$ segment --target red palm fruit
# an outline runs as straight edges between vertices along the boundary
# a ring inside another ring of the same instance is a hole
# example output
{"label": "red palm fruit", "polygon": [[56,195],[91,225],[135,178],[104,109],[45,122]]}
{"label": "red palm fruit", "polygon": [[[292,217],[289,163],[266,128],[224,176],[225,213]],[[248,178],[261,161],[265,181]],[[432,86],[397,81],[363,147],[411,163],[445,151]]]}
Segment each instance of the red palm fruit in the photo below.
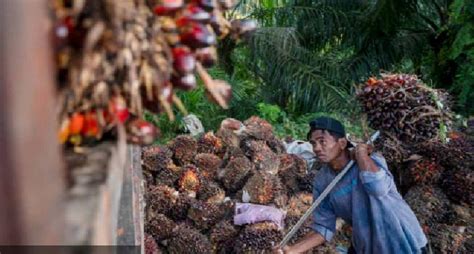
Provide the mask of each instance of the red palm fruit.
{"label": "red palm fruit", "polygon": [[190,165],[188,165],[185,169],[184,173],[181,176],[178,183],[180,190],[180,191],[197,193],[199,190],[201,183],[198,175],[197,170],[194,166]]}
{"label": "red palm fruit", "polygon": [[188,46],[193,49],[206,47],[214,45],[216,42],[216,37],[214,33],[204,25],[199,23],[193,23],[188,26],[184,28],[182,33],[180,36],[180,41],[184,44]]}
{"label": "red palm fruit", "polygon": [[143,145],[148,145],[153,143],[156,139],[159,134],[159,130],[152,124],[142,119],[138,118],[129,122],[127,125],[127,129],[128,133],[127,137],[129,142],[136,144]]}
{"label": "red palm fruit", "polygon": [[76,112],[71,116],[69,128],[69,131],[71,135],[75,135],[80,134],[83,128],[84,128],[85,118],[83,114]]}
{"label": "red palm fruit", "polygon": [[196,58],[204,67],[209,68],[213,66],[217,61],[218,60],[216,48],[214,47],[207,47],[205,48],[197,49],[195,53],[196,54]]}
{"label": "red palm fruit", "polygon": [[182,0],[161,0],[161,4],[156,5],[154,8],[154,13],[159,16],[169,15],[175,12],[183,7],[184,3],[184,1]]}
{"label": "red palm fruit", "polygon": [[81,132],[83,136],[90,137],[94,137],[98,135],[99,131],[99,123],[97,117],[97,115],[95,111],[90,111],[85,114],[85,118],[84,127]]}
{"label": "red palm fruit", "polygon": [[54,26],[53,30],[54,34],[54,43],[56,47],[57,48],[61,48],[65,46],[67,46],[69,38],[74,28],[74,25],[72,17],[68,16],[63,19],[59,20]]}
{"label": "red palm fruit", "polygon": [[114,96],[109,102],[109,113],[111,114],[112,120],[113,122],[117,121],[121,123],[124,123],[128,118],[130,114],[129,113],[126,102],[124,98],[120,96]]}
{"label": "red palm fruit", "polygon": [[194,22],[204,23],[208,23],[211,17],[211,14],[200,7],[196,5],[191,4],[186,7],[186,8],[183,13],[182,17],[179,18],[176,22],[179,28],[180,27],[190,24]]}
{"label": "red palm fruit", "polygon": [[181,46],[182,47],[177,47],[172,49],[173,57],[174,61],[173,62],[173,66],[175,70],[181,74],[186,74],[194,71],[196,64],[196,60],[189,48]]}
{"label": "red palm fruit", "polygon": [[191,73],[189,73],[182,76],[173,76],[171,80],[172,83],[176,88],[187,91],[194,89],[197,85],[195,76]]}
{"label": "red palm fruit", "polygon": [[64,144],[67,140],[70,134],[70,120],[68,117],[61,122],[61,125],[58,134],[58,139],[61,144]]}

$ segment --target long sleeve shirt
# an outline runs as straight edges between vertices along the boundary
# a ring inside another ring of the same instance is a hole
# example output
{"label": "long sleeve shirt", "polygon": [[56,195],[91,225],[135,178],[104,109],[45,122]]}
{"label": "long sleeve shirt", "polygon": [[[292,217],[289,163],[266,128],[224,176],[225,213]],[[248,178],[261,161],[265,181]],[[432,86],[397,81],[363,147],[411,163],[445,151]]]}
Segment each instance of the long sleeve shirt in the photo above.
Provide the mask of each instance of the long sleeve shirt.
{"label": "long sleeve shirt", "polygon": [[[335,233],[336,217],[341,218],[352,225],[353,239],[353,246],[358,254],[421,253],[420,249],[427,244],[427,239],[414,213],[403,199],[397,190],[392,175],[388,170],[385,160],[381,155],[375,154],[371,157],[380,170],[376,172],[362,171],[355,162],[352,167],[320,205],[313,213],[313,230],[321,234],[329,242]],[[320,169],[313,182],[313,195],[315,200],[336,176],[334,171],[326,165]]]}

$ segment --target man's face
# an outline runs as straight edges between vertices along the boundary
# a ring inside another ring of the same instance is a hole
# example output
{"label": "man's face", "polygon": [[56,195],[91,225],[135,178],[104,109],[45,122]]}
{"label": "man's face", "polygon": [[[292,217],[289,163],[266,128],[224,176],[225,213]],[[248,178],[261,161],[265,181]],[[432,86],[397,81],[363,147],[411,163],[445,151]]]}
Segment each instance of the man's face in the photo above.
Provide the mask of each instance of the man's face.
{"label": "man's face", "polygon": [[321,130],[316,130],[311,133],[311,136],[309,141],[312,145],[313,151],[321,162],[326,163],[330,162],[339,156],[346,144],[344,143],[345,139],[342,138],[338,140],[334,137],[329,134],[329,132]]}

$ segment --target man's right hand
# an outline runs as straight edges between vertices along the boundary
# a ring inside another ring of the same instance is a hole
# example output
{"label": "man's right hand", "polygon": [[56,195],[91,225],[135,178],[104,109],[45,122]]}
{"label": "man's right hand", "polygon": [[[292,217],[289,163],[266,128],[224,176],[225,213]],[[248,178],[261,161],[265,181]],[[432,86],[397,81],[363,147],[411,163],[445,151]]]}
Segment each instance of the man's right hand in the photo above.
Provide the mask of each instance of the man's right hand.
{"label": "man's right hand", "polygon": [[272,253],[275,254],[289,254],[293,253],[290,247],[290,246],[287,245],[282,248],[281,248],[278,246],[274,247]]}

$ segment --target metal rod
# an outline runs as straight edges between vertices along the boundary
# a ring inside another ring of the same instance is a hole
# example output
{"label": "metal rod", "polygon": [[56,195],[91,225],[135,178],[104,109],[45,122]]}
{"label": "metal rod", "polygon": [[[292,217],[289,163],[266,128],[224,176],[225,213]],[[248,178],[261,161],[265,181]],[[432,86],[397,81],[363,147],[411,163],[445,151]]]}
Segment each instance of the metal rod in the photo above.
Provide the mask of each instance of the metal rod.
{"label": "metal rod", "polygon": [[[348,164],[344,168],[333,180],[319,196],[314,202],[311,206],[299,220],[285,236],[279,245],[280,248],[284,247],[299,229],[306,220],[327,196],[334,187],[353,165],[355,160],[350,160]],[[378,137],[380,133],[379,131],[376,131],[370,138],[367,144],[373,143]]]}

